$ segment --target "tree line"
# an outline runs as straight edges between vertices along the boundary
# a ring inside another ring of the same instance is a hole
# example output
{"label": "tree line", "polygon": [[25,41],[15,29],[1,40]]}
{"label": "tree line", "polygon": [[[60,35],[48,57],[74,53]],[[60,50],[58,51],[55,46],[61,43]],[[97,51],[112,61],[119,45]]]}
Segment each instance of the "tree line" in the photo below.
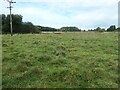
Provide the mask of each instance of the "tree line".
{"label": "tree line", "polygon": [[[12,14],[12,19],[13,23],[12,21],[13,27],[13,33],[23,33],[21,34],[30,33],[36,33],[47,32],[51,31],[49,32],[55,32],[59,31],[64,32],[73,32],[77,31],[78,32],[85,31],[87,30],[82,30],[77,27],[68,26],[66,27],[61,27],[60,29],[56,29],[51,27],[37,26],[32,24],[32,22],[24,22],[22,21],[23,17],[22,15],[16,14]],[[2,16],[2,33],[10,33],[10,22],[9,24],[10,19],[10,15],[9,14],[7,15],[4,14],[0,15],[1,18]],[[91,29],[87,31],[93,32],[91,31],[98,32],[107,32],[118,31],[119,28],[115,28],[117,27],[115,25],[111,25],[108,29],[104,30],[106,29],[98,27],[95,29]]]}
{"label": "tree line", "polygon": [[[12,21],[13,29],[13,33],[38,33],[39,32],[36,26],[35,26],[30,22],[23,22],[22,20],[22,16],[17,14],[13,15],[12,13]],[[2,14],[2,33],[10,33],[10,22],[9,24],[10,19],[10,15],[7,15],[7,16],[4,14]]]}

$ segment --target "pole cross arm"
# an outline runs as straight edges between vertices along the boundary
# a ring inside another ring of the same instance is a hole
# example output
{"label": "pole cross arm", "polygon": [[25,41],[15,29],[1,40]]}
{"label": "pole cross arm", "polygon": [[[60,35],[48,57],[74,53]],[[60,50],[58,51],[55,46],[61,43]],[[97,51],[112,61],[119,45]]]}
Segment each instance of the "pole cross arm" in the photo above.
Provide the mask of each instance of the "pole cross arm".
{"label": "pole cross arm", "polygon": [[17,3],[15,2],[14,2],[11,0],[12,1],[8,0],[6,0],[10,3]]}
{"label": "pole cross arm", "polygon": [[17,3],[15,2],[10,2],[13,3]]}
{"label": "pole cross arm", "polygon": [[10,7],[6,7],[9,8],[14,8],[12,6]]}

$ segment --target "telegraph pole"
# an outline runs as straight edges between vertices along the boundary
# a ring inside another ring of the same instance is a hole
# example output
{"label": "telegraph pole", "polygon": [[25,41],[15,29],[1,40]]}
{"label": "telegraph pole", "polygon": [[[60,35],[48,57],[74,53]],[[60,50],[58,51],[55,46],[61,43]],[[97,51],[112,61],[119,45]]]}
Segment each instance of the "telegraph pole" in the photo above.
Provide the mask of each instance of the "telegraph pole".
{"label": "telegraph pole", "polygon": [[7,0],[9,3],[9,7],[6,8],[9,8],[10,12],[10,28],[11,36],[13,36],[13,32],[12,23],[12,17],[11,12],[13,7],[11,6],[13,3],[17,3],[12,1],[12,0]]}

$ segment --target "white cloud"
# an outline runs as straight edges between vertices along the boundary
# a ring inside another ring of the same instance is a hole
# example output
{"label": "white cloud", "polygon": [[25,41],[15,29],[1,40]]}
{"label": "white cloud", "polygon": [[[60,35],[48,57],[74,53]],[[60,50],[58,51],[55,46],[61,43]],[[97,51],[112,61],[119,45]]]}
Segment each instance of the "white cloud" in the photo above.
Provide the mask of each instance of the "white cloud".
{"label": "white cloud", "polygon": [[[25,1],[21,0],[13,0],[17,2],[14,6],[16,8],[13,8],[13,13],[15,13],[23,15],[23,20],[25,21],[29,21],[34,23],[35,24],[46,25],[56,27],[71,25],[77,26],[81,28],[89,28],[94,27],[98,25],[99,25],[102,27],[109,27],[106,25],[115,24],[117,25],[117,10],[118,4],[117,4],[119,0],[56,0],[29,0]],[[5,11],[5,6],[2,8],[4,13],[9,13],[7,9]],[[45,6],[40,6],[42,2],[43,3],[47,6],[45,9]],[[34,5],[31,3],[30,2],[36,3]],[[7,5],[5,2],[4,5]],[[35,5],[38,4],[40,5]],[[29,7],[28,5],[29,3]],[[25,2],[27,3],[24,3]]]}

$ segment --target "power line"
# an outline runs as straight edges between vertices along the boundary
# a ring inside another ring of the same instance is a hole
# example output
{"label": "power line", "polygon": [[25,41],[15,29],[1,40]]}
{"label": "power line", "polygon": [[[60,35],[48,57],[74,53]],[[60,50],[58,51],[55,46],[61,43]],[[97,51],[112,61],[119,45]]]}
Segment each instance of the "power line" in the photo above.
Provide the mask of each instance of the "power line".
{"label": "power line", "polygon": [[13,36],[13,32],[12,23],[12,17],[11,12],[12,14],[12,8],[14,7],[10,6],[14,3],[17,3],[12,1],[12,0],[7,0],[8,4],[9,2],[9,7],[6,8],[9,8],[10,12],[10,26],[11,36]]}

